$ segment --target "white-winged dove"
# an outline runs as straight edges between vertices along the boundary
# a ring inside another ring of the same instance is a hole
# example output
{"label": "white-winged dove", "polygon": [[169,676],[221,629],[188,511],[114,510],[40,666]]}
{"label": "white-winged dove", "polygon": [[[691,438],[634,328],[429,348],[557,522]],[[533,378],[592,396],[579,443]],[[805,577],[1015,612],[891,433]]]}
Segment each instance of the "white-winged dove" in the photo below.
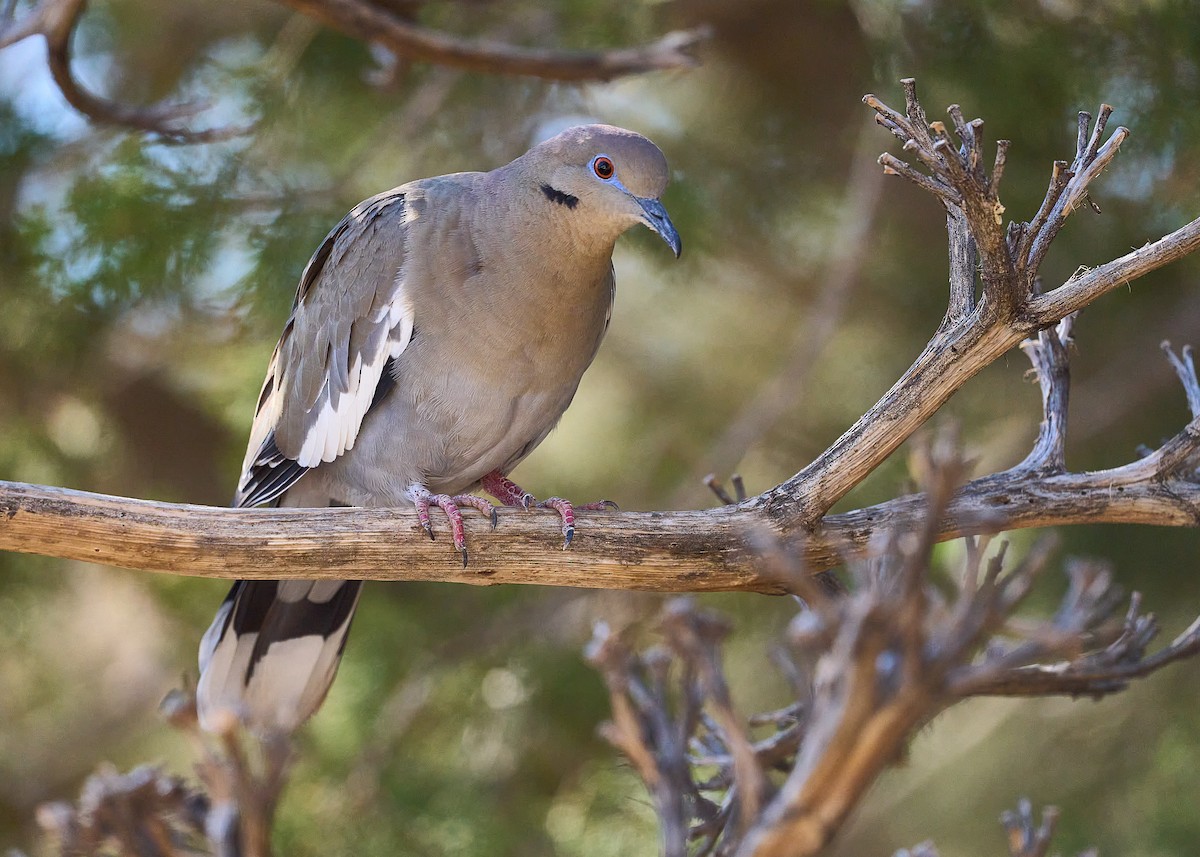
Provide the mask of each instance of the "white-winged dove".
{"label": "white-winged dove", "polygon": [[[609,125],[573,127],[492,172],[454,174],[408,183],[359,203],[328,235],[303,272],[292,312],[269,364],[234,505],[415,507],[430,537],[429,509],[438,505],[448,517],[455,546],[467,560],[459,505],[469,505],[496,518],[491,502],[465,493],[479,487],[507,505],[531,506],[537,501],[505,476],[547,436],[569,404],[607,329],[615,291],[611,255],[618,236],[639,223],[650,227],[679,255],[680,239],[659,199],[668,181],[667,160],[644,136]],[[257,732],[292,731],[318,708],[334,678],[361,589],[361,581],[237,581],[200,644],[197,700],[202,726],[214,729],[230,713]],[[567,545],[573,535],[574,507],[559,497],[538,504],[558,510]]]}

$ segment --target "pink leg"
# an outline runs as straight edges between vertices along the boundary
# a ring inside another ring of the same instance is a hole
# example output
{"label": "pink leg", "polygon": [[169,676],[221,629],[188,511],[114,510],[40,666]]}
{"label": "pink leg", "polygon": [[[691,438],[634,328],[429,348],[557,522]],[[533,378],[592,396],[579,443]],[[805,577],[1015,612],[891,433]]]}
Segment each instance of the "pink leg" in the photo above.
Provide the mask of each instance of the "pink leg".
{"label": "pink leg", "polygon": [[465,505],[475,508],[490,518],[494,530],[497,524],[496,508],[486,499],[469,495],[457,495],[452,497],[444,494],[433,494],[421,485],[415,485],[410,488],[408,493],[416,508],[420,524],[433,541],[434,535],[430,514],[430,505],[436,505],[446,514],[451,528],[452,538],[455,548],[461,553],[464,569],[468,563],[468,552],[466,548],[462,516],[458,506]]}
{"label": "pink leg", "polygon": [[[564,538],[563,550],[570,546],[574,533],[575,507],[567,500],[557,497],[553,497],[538,503],[533,495],[514,483],[498,471],[491,471],[480,480],[482,488],[508,506],[518,506],[528,509],[535,507],[553,509],[558,512],[562,521],[562,531]],[[577,508],[594,511],[619,508],[615,502],[603,500],[598,502],[582,505]]]}
{"label": "pink leg", "polygon": [[527,509],[532,508],[537,499],[531,494],[515,484],[498,471],[491,471],[481,479],[481,486],[485,491],[498,499],[504,506],[519,506]]}

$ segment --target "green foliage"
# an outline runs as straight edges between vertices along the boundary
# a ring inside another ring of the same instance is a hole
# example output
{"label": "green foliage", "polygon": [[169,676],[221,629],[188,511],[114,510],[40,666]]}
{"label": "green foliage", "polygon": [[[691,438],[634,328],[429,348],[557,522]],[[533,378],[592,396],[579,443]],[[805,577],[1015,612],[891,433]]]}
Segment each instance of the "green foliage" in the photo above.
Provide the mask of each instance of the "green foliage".
{"label": "green foliage", "polygon": [[[898,76],[916,76],[930,108],[956,102],[987,121],[986,137],[1013,139],[1002,195],[1009,217],[1029,218],[1041,200],[1053,161],[1074,151],[1075,111],[1110,102],[1134,134],[1095,192],[1105,214],[1076,213],[1044,268],[1048,283],[1127,251],[1195,216],[1200,176],[1200,20],[1188,2],[915,2],[674,4],[598,1],[423,4],[419,21],[463,34],[542,46],[605,47],[645,42],[670,29],[710,20],[717,29],[700,69],[577,88],[410,66],[381,88],[368,84],[379,63],[361,43],[321,29],[309,32],[274,7],[116,0],[87,11],[79,61],[89,85],[115,98],[146,102],[180,93],[215,105],[196,121],[259,120],[251,136],[224,143],[182,147],[111,129],[60,130],[64,108],[45,82],[0,95],[0,433],[0,477],[217,503],[231,492],[260,378],[306,260],[328,230],[359,199],[412,178],[454,170],[490,168],[523,151],[542,125],[585,116],[638,128],[661,143],[676,173],[665,200],[685,240],[685,258],[672,264],[658,241],[633,235],[618,248],[619,297],[610,337],[560,428],[517,474],[534,492],[612,498],[631,509],[711,503],[700,483],[718,436],[787,359],[794,333],[818,306],[858,133],[877,151],[896,148],[885,131],[868,128],[858,99],[869,90],[898,102]],[[594,734],[607,709],[602,684],[579,658],[592,619],[651,615],[649,599],[584,593],[371,584],[328,706],[313,723],[279,823],[279,853],[601,855],[652,853],[655,827],[637,779]],[[186,773],[188,748],[153,717],[153,701],[194,668],[195,647],[225,584],[64,567],[39,559],[0,554],[0,614],[12,618],[0,657],[0,842],[28,847],[37,803],[70,796],[99,760],[139,761],[162,753]],[[777,484],[833,440],[902,372],[937,325],[944,302],[945,250],[941,207],[911,188],[889,180],[847,309],[801,400],[747,450],[740,467],[752,492]],[[1079,321],[1070,465],[1115,464],[1183,424],[1182,397],[1156,346],[1161,338],[1200,343],[1199,265],[1192,259],[1089,309]],[[1148,794],[1134,832],[1120,811],[1093,814],[1070,842],[1119,842],[1128,853],[1180,853],[1196,837],[1190,806],[1200,792],[1190,751],[1200,719],[1166,689],[1142,703],[1170,711],[1135,737],[1147,747],[1136,775],[1095,787],[1091,771],[1065,758],[1037,796],[1064,806]],[[981,704],[952,739],[993,788],[952,794],[912,837],[897,813],[871,815],[875,854],[967,824],[981,854],[972,819],[990,819],[1026,786],[1022,742],[1037,723],[988,732],[1013,714]],[[1038,399],[1017,353],[973,382],[946,408],[986,466],[1014,464],[1036,432]],[[1149,589],[1148,604],[1195,613],[1195,535],[1082,527],[1069,535],[1072,550],[1116,557],[1122,580]],[[777,688],[761,654],[787,614],[784,602],[740,595],[719,599],[743,628],[728,669],[740,698],[775,705]],[[907,478],[899,456],[850,499],[860,504],[896,495]],[[913,751],[930,754],[931,779],[950,772],[937,726]],[[1105,701],[1114,722],[1135,717],[1134,701]],[[901,800],[891,779],[876,794],[885,806]],[[85,658],[89,645],[112,654],[102,666]],[[988,735],[994,750],[976,757],[975,740]]]}

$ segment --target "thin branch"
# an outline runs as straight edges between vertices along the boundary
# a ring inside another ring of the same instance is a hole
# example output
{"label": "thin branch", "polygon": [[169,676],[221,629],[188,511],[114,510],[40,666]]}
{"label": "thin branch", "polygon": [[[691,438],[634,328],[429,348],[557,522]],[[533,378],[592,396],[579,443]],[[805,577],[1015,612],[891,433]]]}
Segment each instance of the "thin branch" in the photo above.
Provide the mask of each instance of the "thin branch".
{"label": "thin branch", "polygon": [[9,1],[0,20],[0,49],[4,48],[30,37],[58,27],[57,18],[62,15],[65,7],[69,5],[62,0],[42,0],[20,20],[15,18],[15,0]]}
{"label": "thin branch", "polygon": [[880,464],[948,400],[952,394],[997,357],[1040,328],[1055,323],[1115,289],[1200,249],[1200,217],[1174,232],[1106,264],[1072,276],[1066,283],[1045,294],[1032,297],[1018,319],[1005,326],[970,325],[963,329],[938,334],[900,380],[865,415],[807,468],[753,502],[765,502],[771,514],[787,519],[800,508],[802,516],[813,520],[840,499]]}
{"label": "thin branch", "polygon": [[408,59],[490,74],[519,75],[559,81],[604,81],[627,75],[659,70],[696,67],[695,49],[710,36],[706,28],[672,32],[649,45],[605,51],[564,51],[520,47],[500,42],[464,39],[415,24],[390,10],[363,0],[279,0],[330,27],[362,41],[380,45]]}
{"label": "thin branch", "polygon": [[1042,393],[1043,417],[1038,437],[1029,455],[1018,467],[1050,473],[1065,472],[1065,451],[1070,380],[1068,350],[1072,346],[1071,332],[1075,315],[1069,315],[1053,327],[1045,328],[1038,332],[1037,338],[1023,341],[1020,346],[1030,360]]}

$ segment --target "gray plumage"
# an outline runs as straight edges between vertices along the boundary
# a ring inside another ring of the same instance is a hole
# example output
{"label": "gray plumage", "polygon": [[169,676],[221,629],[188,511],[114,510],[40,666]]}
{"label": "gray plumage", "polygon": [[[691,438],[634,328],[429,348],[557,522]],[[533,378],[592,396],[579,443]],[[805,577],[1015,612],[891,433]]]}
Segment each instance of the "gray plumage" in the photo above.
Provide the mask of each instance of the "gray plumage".
{"label": "gray plumage", "polygon": [[[490,471],[508,472],[548,435],[567,407],[607,328],[615,290],[611,256],[617,237],[639,222],[653,228],[679,254],[679,238],[658,199],[667,183],[666,159],[652,142],[630,131],[600,125],[572,128],[492,172],[454,174],[405,184],[358,204],[324,241],[302,274],[294,308],[269,364],[234,505],[326,506],[330,503],[386,507],[410,505],[415,491],[452,494],[473,490]],[[219,711],[230,711],[260,731],[293,729],[318,707],[332,681],[359,591],[359,583],[238,582],[202,643],[198,700],[203,724],[212,726]]]}

